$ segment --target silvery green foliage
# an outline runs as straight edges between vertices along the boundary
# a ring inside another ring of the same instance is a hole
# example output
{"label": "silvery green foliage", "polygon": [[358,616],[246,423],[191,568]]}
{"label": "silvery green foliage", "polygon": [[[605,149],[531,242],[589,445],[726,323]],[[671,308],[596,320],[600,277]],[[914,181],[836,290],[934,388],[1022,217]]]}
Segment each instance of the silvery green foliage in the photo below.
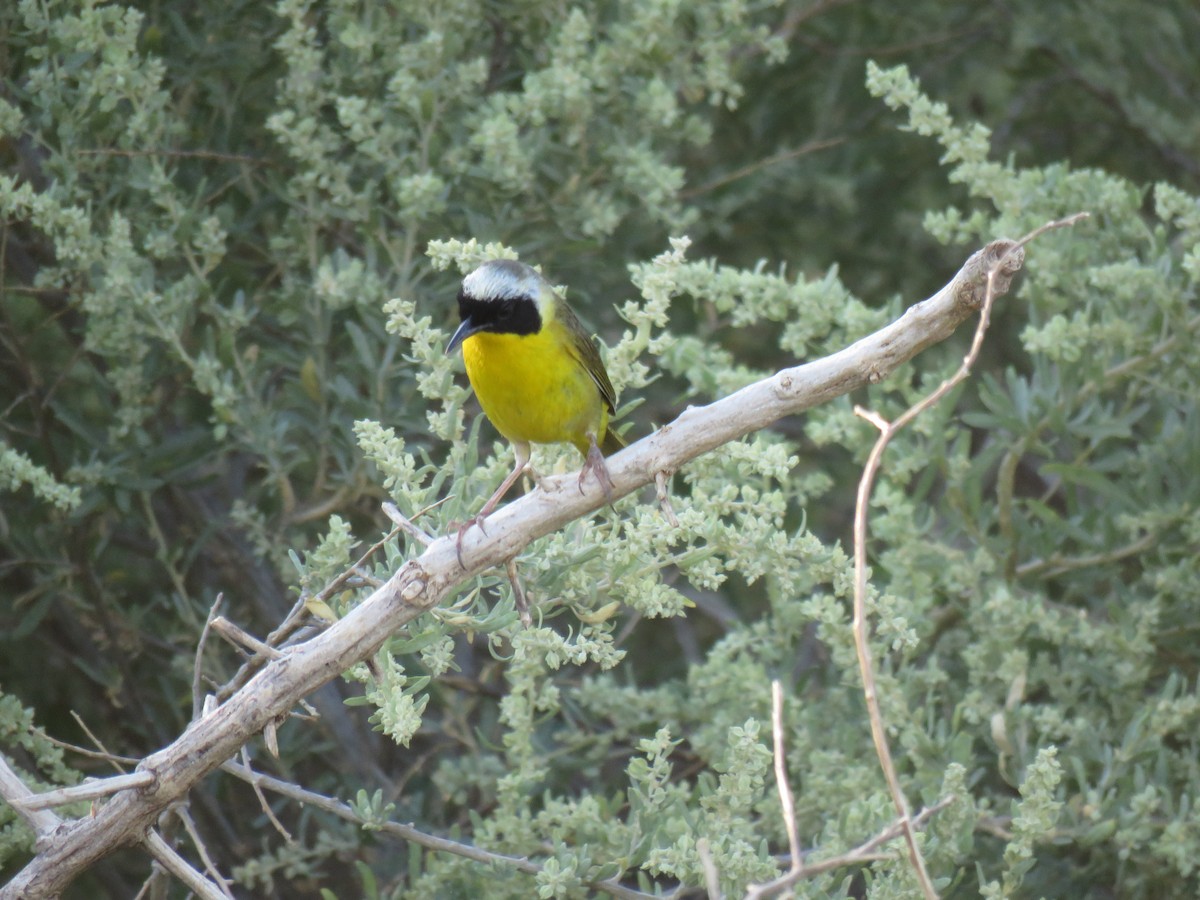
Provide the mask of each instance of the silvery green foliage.
{"label": "silvery green foliage", "polygon": [[[543,268],[601,335],[629,440],[783,366],[838,350],[939,285],[978,244],[1087,208],[1088,223],[1038,239],[1016,292],[1002,300],[976,378],[913,425],[890,448],[872,502],[870,608],[880,696],[904,787],[915,807],[954,797],[919,837],[933,876],[947,896],[1083,896],[1097,885],[1139,898],[1196,892],[1196,547],[1200,536],[1196,346],[1200,203],[1165,180],[1146,187],[1094,166],[1029,165],[960,111],[978,98],[1023,97],[1013,73],[987,64],[972,100],[931,101],[904,69],[868,68],[869,90],[907,118],[902,155],[851,141],[827,155],[831,171],[775,165],[707,196],[703,186],[776,151],[770,122],[839,120],[836,81],[861,82],[861,56],[829,66],[823,51],[851,32],[891,36],[883,5],[845,4],[851,23],[773,4],[644,2],[626,4],[294,2],[143,10],[62,0],[23,0],[0,10],[12,74],[0,103],[0,200],[7,244],[3,329],[16,390],[5,396],[0,475],[7,657],[54,667],[56,682],[20,680],[61,729],[65,696],[119,753],[157,747],[186,725],[194,643],[216,592],[225,591],[229,615],[261,634],[339,575],[390,527],[376,511],[384,498],[436,535],[469,518],[510,467],[511,451],[479,416],[456,361],[444,354],[458,277],[484,258],[516,255]],[[287,893],[294,879],[379,896],[585,897],[610,877],[649,891],[703,886],[705,853],[729,896],[772,875],[787,844],[771,772],[770,680],[785,684],[784,737],[802,844],[816,861],[858,846],[895,816],[870,743],[849,627],[852,572],[847,553],[853,486],[874,433],[851,402],[894,415],[933,387],[960,361],[966,340],[953,339],[871,389],[712,452],[672,477],[673,528],[647,493],[538,541],[518,561],[536,621],[523,628],[503,573],[489,573],[399,634],[342,685],[355,706],[280,728],[281,767],[312,788],[353,797],[370,833],[277,803],[298,844],[254,831],[262,856],[218,860],[251,890]],[[1185,159],[1189,134],[1170,98],[1194,96],[1188,19],[1162,3],[1134,24],[1165,22],[1156,50],[1188,60],[1161,97],[1100,82],[1136,30],[1091,29],[1065,6],[1020,4],[1005,52],[1065,53],[1072,69]],[[905,249],[946,242],[945,257],[900,252],[861,237],[931,146],[926,178],[961,192],[887,232]],[[796,896],[912,897],[912,871],[901,853],[797,884]],[[539,864],[537,874],[397,845],[375,832],[389,818]],[[397,534],[325,600],[340,615],[422,547]],[[16,743],[47,785],[78,778],[35,735],[21,704],[0,706],[4,752]],[[257,800],[220,786],[193,806],[218,835],[259,817]],[[575,470],[573,449],[537,448],[538,471]],[[943,20],[969,13],[940,4],[932,15],[954,35],[997,24]],[[220,683],[238,660],[210,643],[205,672]],[[1,819],[0,852],[12,860],[29,838]],[[736,203],[755,193],[772,201],[750,230]],[[789,78],[768,83],[795,23],[806,29],[791,45]],[[856,197],[860,177],[880,202]]]}

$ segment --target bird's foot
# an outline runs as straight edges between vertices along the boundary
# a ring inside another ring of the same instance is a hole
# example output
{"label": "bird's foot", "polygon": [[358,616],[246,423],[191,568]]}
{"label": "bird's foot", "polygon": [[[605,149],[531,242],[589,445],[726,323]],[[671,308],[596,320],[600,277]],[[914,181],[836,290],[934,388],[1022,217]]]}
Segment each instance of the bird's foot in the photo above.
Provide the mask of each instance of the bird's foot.
{"label": "bird's foot", "polygon": [[473,526],[478,526],[481,531],[486,535],[486,530],[484,527],[484,522],[487,517],[487,513],[483,512],[460,524],[452,522],[449,527],[452,529],[457,528],[458,532],[456,542],[456,555],[459,565],[464,569],[466,568],[462,554],[464,537],[467,532]]}
{"label": "bird's foot", "polygon": [[585,462],[580,472],[578,482],[579,490],[583,494],[583,483],[589,472],[594,474],[603,492],[606,502],[611,502],[613,489],[613,484],[607,468],[603,454],[593,440],[586,456]]}

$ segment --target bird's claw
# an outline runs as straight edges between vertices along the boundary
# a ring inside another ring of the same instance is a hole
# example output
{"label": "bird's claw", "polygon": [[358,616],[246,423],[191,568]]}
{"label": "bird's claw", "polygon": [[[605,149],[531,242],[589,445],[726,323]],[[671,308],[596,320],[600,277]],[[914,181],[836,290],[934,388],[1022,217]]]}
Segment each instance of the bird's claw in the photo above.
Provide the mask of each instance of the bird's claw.
{"label": "bird's claw", "polygon": [[613,489],[614,485],[609,474],[603,455],[597,445],[593,442],[586,456],[585,462],[579,473],[578,484],[580,494],[584,493],[583,483],[588,473],[593,472],[602,490],[606,502],[611,503]]}
{"label": "bird's claw", "polygon": [[461,524],[451,523],[451,528],[457,528],[458,532],[456,542],[456,556],[459,564],[464,570],[466,568],[462,553],[464,536],[472,526],[478,526],[481,531],[486,535],[487,533],[484,527],[485,515],[481,513]]}

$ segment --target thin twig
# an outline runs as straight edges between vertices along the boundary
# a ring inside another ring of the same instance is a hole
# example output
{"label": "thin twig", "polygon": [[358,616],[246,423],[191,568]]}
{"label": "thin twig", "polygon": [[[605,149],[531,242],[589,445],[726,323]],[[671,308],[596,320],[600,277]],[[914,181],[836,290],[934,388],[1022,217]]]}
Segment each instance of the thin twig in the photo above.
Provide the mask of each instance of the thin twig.
{"label": "thin twig", "polygon": [[1024,245],[1048,230],[1072,225],[1086,217],[1088,213],[1080,213],[1070,217],[1045,224],[1008,247],[989,268],[980,316],[969,352],[956,372],[936,389],[890,423],[874,412],[856,406],[855,413],[878,427],[880,434],[866,462],[856,498],[854,528],[855,574],[853,632],[865,699],[876,752],[903,829],[912,866],[926,898],[936,898],[937,894],[926,868],[916,837],[907,800],[897,774],[887,741],[886,729],[878,699],[866,620],[867,572],[867,521],[870,496],[886,447],[896,433],[937,402],[968,376],[980,352],[996,296],[996,279],[1006,268],[1014,272],[1022,263]]}
{"label": "thin twig", "polygon": [[152,856],[165,868],[188,887],[191,891],[204,900],[230,900],[231,896],[223,887],[212,882],[190,864],[155,831],[151,828],[144,840],[144,844]]}
{"label": "thin twig", "polygon": [[514,602],[523,626],[527,628],[532,627],[532,619],[529,608],[528,599],[520,580],[515,557],[505,561],[505,569],[513,591]]}
{"label": "thin twig", "polygon": [[1120,548],[1106,552],[1077,557],[1067,557],[1060,555],[1055,555],[1043,560],[1032,560],[1017,567],[1014,573],[1021,578],[1035,576],[1046,578],[1056,577],[1065,573],[1083,568],[1089,568],[1117,561],[1140,553],[1152,546],[1159,536],[1159,531],[1153,530],[1138,539]]}
{"label": "thin twig", "polygon": [[774,751],[774,768],[777,788],[788,838],[792,872],[799,872],[803,867],[803,861],[798,834],[793,796],[788,779],[784,739],[783,704],[783,694],[781,682],[776,678],[771,685],[772,709],[772,724]]}
{"label": "thin twig", "polygon": [[435,538],[430,535],[401,513],[397,507],[392,502],[384,502],[381,506],[382,512],[400,529],[424,546],[430,545]]}
{"label": "thin twig", "polygon": [[4,756],[0,753],[0,797],[7,803],[40,835],[51,831],[60,824],[61,820],[57,815],[44,809],[30,808],[25,805],[27,801],[37,796],[23,781]]}
{"label": "thin twig", "polygon": [[56,738],[48,734],[43,730],[37,727],[30,729],[32,733],[45,740],[61,748],[88,758],[108,762],[112,764],[123,772],[122,765],[136,766],[140,760],[138,758],[115,755],[105,752],[93,750]]}
{"label": "thin twig", "polygon": [[70,714],[74,720],[80,727],[88,737],[112,764],[114,768],[123,773],[124,770],[120,762],[121,758],[111,753],[103,743],[91,730],[86,723],[78,713],[72,710]]}
{"label": "thin twig", "polygon": [[224,597],[223,593],[218,593],[216,598],[209,611],[197,644],[193,669],[192,696],[192,720],[199,718],[203,708],[201,690],[203,653],[212,624],[223,601]]}
{"label": "thin twig", "polygon": [[[770,882],[749,887],[745,896],[747,900],[769,897],[784,891],[800,880],[815,877],[830,871],[884,859],[894,859],[893,853],[876,853],[877,848],[903,835],[907,826],[902,819],[896,819],[872,838],[845,853],[819,860],[808,862],[798,869],[794,866],[787,872]],[[911,821],[912,828],[921,830],[933,815],[950,805],[956,799],[951,795],[941,799],[938,803],[919,812]]]}
{"label": "thin twig", "polygon": [[[369,547],[358,560],[344,570],[320,591],[314,595],[302,594],[282,623],[267,636],[267,643],[272,646],[278,646],[295,631],[301,621],[307,614],[307,606],[312,600],[326,602],[333,594],[339,590],[368,562],[370,558],[390,541],[402,528],[393,529]],[[418,517],[432,506],[417,513]]]}
{"label": "thin twig", "polygon": [[725,185],[741,179],[770,166],[842,144],[847,139],[839,137],[811,141],[794,148],[774,154],[739,168],[702,185],[680,191],[678,195],[680,199],[689,199],[712,191]]}
{"label": "thin twig", "polygon": [[712,855],[709,842],[706,837],[701,837],[696,842],[695,846],[697,854],[700,860],[705,879],[705,884],[708,900],[721,900],[719,873]]}
{"label": "thin twig", "polygon": [[1010,827],[1012,823],[1012,816],[986,816],[978,819],[974,827],[975,830],[994,836],[1006,842],[1014,840],[1014,835]]}
{"label": "thin twig", "polygon": [[359,587],[359,583],[373,588],[377,588],[384,583],[384,580],[377,577],[365,569],[355,566],[352,571],[352,575],[358,576],[358,582],[352,582],[352,579],[347,579],[347,583],[353,583]]}
{"label": "thin twig", "polygon": [[211,622],[211,628],[235,646],[239,645],[252,651],[257,656],[267,659],[278,659],[285,655],[280,651],[255,637],[222,616],[218,616]]}
{"label": "thin twig", "polygon": [[187,807],[181,804],[174,807],[173,812],[182,824],[212,881],[218,885],[222,890],[231,895],[230,886],[232,882],[221,874],[216,864],[212,859],[203,840]]}
{"label": "thin twig", "polygon": [[74,152],[81,156],[112,156],[133,158],[159,156],[169,158],[192,159],[200,159],[209,161],[237,163],[271,167],[277,164],[271,160],[238,154],[230,154],[204,150],[186,150],[162,148],[137,149],[96,148],[94,149],[81,149]]}
{"label": "thin twig", "polygon": [[[279,820],[274,813],[261,789],[259,779],[246,779],[251,786],[264,812],[275,828],[289,845],[295,845],[295,839]],[[242,747],[241,754],[244,768],[248,771],[253,772],[247,747]]]}
{"label": "thin twig", "polygon": [[[370,825],[374,829],[436,852],[448,853],[488,865],[506,866],[526,874],[535,875],[542,871],[542,866],[526,858],[509,856],[489,851],[467,844],[427,834],[409,825],[391,821],[381,822],[371,821]],[[350,805],[283,780],[258,772],[247,766],[230,761],[221,766],[222,770],[244,781],[266,789],[306,805],[317,808],[357,825],[368,824]],[[660,895],[647,893],[619,884],[615,879],[588,883],[590,888],[623,900],[646,900]]]}
{"label": "thin twig", "polygon": [[75,802],[86,801],[108,796],[122,790],[150,785],[155,781],[155,776],[148,772],[135,772],[97,780],[90,780],[80,784],[42,793],[37,793],[17,801],[19,805],[31,810],[47,809]]}

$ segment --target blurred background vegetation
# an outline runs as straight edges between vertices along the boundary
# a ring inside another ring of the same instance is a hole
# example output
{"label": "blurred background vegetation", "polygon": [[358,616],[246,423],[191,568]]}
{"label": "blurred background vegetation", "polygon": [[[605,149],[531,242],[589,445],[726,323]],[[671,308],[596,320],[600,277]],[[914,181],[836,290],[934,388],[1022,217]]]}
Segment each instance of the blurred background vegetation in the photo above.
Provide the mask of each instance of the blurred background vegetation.
{"label": "blurred background vegetation", "polygon": [[[945,896],[1165,897],[1200,889],[1196,560],[1200,547],[1200,311],[1200,139],[1197,5],[883,2],[380,3],[357,0],[108,3],[20,0],[0,8],[0,749],[41,786],[112,772],[110,764],[54,748],[43,735],[136,758],[169,743],[190,721],[194,647],[217,594],[231,620],[262,636],[389,529],[378,506],[390,497],[409,515],[450,495],[420,522],[437,533],[479,506],[511,461],[442,351],[460,271],[479,248],[431,241],[502,242],[545,270],[605,341],[632,439],[762,374],[839,348],[940,287],[981,244],[1086,208],[1088,224],[1037,242],[1015,294],[1001,301],[977,376],[892,445],[875,498],[872,553],[881,695],[906,790],[916,806],[955,794],[924,837],[931,870]],[[592,895],[608,877],[647,891],[703,886],[702,838],[730,897],[773,874],[787,844],[770,771],[769,680],[784,680],[789,763],[803,845],[833,856],[876,834],[893,816],[868,733],[849,634],[847,553],[853,492],[873,431],[850,414],[851,399],[893,415],[952,370],[966,349],[966,334],[923,355],[882,385],[700,459],[675,479],[677,530],[643,496],[533,545],[520,562],[540,620],[523,630],[502,577],[469,583],[455,608],[419,621],[365,669],[312,698],[321,718],[283,726],[278,761],[251,748],[263,769],[420,829],[539,862],[538,876],[427,851],[273,798],[294,842],[274,832],[249,788],[218,775],[194,790],[190,807],[217,863],[251,896],[567,897]],[[796,896],[913,896],[914,882],[902,854],[800,883]],[[109,859],[75,886],[76,896],[135,896],[149,869],[132,851]],[[0,803],[0,881],[30,858],[31,836]],[[381,577],[421,549],[394,538],[370,564]],[[220,685],[240,661],[213,641],[204,669]],[[692,239],[686,255],[653,260],[680,234]],[[535,458],[544,469],[577,463],[550,450]],[[332,603],[343,610],[370,587],[353,584]]]}

